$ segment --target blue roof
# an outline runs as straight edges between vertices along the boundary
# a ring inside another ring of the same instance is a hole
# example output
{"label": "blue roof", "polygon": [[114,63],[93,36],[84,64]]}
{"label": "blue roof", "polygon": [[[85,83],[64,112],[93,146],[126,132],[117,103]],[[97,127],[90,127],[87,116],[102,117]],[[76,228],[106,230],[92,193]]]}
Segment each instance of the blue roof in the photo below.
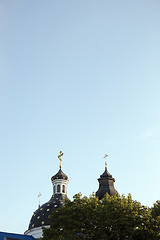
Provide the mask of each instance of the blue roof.
{"label": "blue roof", "polygon": [[11,239],[26,240],[34,240],[36,239],[32,236],[22,234],[18,234],[5,232],[0,232],[0,240],[4,240],[4,238],[8,239],[7,238]]}

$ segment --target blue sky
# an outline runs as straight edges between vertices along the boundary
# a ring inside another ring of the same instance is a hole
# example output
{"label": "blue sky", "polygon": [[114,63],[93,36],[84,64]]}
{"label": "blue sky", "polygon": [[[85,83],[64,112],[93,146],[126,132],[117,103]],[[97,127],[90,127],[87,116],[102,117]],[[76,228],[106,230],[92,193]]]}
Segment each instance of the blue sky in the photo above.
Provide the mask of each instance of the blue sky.
{"label": "blue sky", "polygon": [[41,203],[48,201],[52,194],[52,187],[50,179],[58,170],[59,164],[57,156],[60,150],[64,152],[62,168],[69,178],[68,195],[71,199],[75,193],[81,192],[88,196],[99,188],[97,179],[104,170],[104,154],[108,153],[108,171],[116,178],[115,187],[120,194],[132,194],[133,198],[150,207],[160,196],[160,173],[160,75],[160,30],[160,2],[156,0],[113,1],[105,0],[58,1],[52,0],[44,1],[0,0],[0,108],[1,112],[0,123],[0,156],[1,162],[0,187],[1,191],[0,206],[0,230],[21,233],[27,229],[31,217],[38,205],[38,193],[42,192]]}

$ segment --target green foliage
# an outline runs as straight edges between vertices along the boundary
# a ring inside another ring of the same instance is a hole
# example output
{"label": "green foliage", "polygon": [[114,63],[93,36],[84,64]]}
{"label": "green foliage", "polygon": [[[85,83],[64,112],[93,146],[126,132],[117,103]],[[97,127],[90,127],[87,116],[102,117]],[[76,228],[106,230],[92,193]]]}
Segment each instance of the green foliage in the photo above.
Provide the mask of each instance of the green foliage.
{"label": "green foliage", "polygon": [[159,232],[160,227],[159,223],[160,222],[153,218],[152,214],[152,210],[142,205],[138,202],[133,200],[130,194],[126,197],[124,195],[120,196],[118,194],[112,197],[107,194],[105,196],[102,200],[99,201],[94,194],[89,197],[84,197],[83,198],[81,194],[77,194],[73,197],[73,201],[67,200],[66,201],[64,206],[56,211],[52,213],[51,220],[51,227],[48,229],[44,229],[44,240],[64,240],[79,239],[102,240],[153,240],[160,239]]}
{"label": "green foliage", "polygon": [[155,204],[154,202],[154,204],[152,210],[152,215],[154,218],[158,218],[160,221],[160,202],[158,199]]}

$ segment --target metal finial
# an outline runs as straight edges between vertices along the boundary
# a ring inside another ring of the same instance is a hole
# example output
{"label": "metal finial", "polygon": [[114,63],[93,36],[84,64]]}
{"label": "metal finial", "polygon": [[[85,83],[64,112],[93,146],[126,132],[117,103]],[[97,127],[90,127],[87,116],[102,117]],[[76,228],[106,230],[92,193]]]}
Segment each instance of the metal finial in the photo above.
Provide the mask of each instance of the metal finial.
{"label": "metal finial", "polygon": [[104,158],[105,160],[105,170],[107,170],[107,161],[106,160],[108,156],[105,152]]}
{"label": "metal finial", "polygon": [[58,156],[58,157],[60,161],[60,170],[61,168],[61,164],[62,160],[61,157],[63,156],[63,152],[61,150],[60,153]]}
{"label": "metal finial", "polygon": [[39,192],[39,196],[38,194],[39,200],[39,208],[40,206],[40,198],[42,194]]}

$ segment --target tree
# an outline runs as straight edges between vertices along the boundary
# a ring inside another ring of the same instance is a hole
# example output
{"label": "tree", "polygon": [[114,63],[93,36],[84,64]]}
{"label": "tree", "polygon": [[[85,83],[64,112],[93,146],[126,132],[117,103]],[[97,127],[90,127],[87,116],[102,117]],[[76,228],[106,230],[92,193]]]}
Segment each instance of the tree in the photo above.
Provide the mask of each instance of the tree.
{"label": "tree", "polygon": [[110,197],[107,193],[103,199],[99,201],[97,197],[93,195],[89,197],[82,197],[81,194],[77,194],[73,197],[73,201],[67,200],[66,201],[64,206],[56,211],[52,213],[51,220],[51,227],[48,229],[44,229],[44,240],[64,240],[79,239],[102,240],[126,240],[124,239],[133,240],[153,240],[160,239],[159,232],[160,226],[158,221],[152,217],[152,213],[151,209],[141,205],[139,202],[132,200],[130,193],[127,197],[116,194],[115,196]]}
{"label": "tree", "polygon": [[153,204],[152,211],[152,215],[154,218],[158,218],[160,221],[160,201],[158,200],[157,199],[156,203]]}

